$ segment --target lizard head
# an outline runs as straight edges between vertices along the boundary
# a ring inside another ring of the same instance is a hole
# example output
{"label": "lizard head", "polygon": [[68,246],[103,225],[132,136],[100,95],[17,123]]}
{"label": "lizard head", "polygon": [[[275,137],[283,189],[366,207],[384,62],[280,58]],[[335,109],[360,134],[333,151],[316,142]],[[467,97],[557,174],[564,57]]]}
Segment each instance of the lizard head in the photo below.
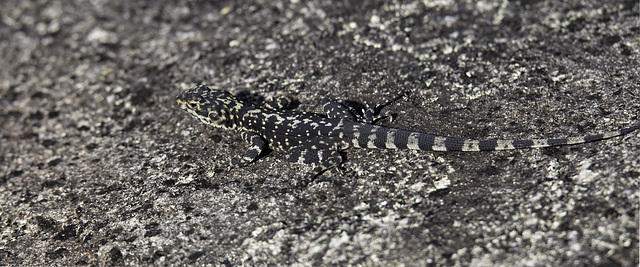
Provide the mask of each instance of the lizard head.
{"label": "lizard head", "polygon": [[177,101],[181,108],[196,118],[203,123],[206,124],[221,128],[232,128],[232,122],[235,120],[233,111],[240,108],[244,105],[228,92],[220,90],[214,90],[202,85],[198,85],[187,90],[178,95]]}

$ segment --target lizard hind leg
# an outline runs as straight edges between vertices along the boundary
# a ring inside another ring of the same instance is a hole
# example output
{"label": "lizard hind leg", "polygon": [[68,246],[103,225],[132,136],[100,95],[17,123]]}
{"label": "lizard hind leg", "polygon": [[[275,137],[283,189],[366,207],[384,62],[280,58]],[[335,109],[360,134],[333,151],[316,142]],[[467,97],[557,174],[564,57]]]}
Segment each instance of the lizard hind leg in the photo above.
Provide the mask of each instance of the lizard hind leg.
{"label": "lizard hind leg", "polygon": [[351,120],[353,121],[358,120],[354,115],[354,113],[348,106],[341,102],[336,101],[328,98],[323,99],[322,107],[324,112],[327,116],[329,118],[342,119],[347,120]]}
{"label": "lizard hind leg", "polygon": [[305,174],[303,178],[298,182],[297,187],[304,187],[314,180],[315,178],[326,170],[335,169],[342,173],[340,166],[343,160],[342,156],[339,151],[328,149],[308,149],[299,148],[291,150],[288,160],[292,162],[304,164],[310,164],[314,165],[313,170]]}
{"label": "lizard hind leg", "polygon": [[389,112],[380,113],[381,109],[402,97],[407,93],[405,92],[401,92],[396,94],[384,97],[384,98],[374,104],[368,104],[364,105],[358,102],[350,101],[336,101],[329,99],[324,100],[322,105],[324,113],[330,118],[336,118],[349,120],[372,124],[381,119],[388,118],[392,121],[394,120],[394,115]]}
{"label": "lizard hind leg", "polygon": [[294,104],[295,104],[293,100],[289,97],[285,96],[283,96],[274,99],[265,103],[264,104],[265,107],[272,110],[278,110],[289,109],[293,108]]}
{"label": "lizard hind leg", "polygon": [[395,119],[395,115],[389,112],[380,113],[381,109],[399,99],[406,95],[408,93],[405,91],[401,91],[401,92],[391,95],[385,97],[379,101],[372,105],[368,103],[365,111],[364,109],[364,118],[366,123],[372,124],[381,119],[389,118],[391,122]]}

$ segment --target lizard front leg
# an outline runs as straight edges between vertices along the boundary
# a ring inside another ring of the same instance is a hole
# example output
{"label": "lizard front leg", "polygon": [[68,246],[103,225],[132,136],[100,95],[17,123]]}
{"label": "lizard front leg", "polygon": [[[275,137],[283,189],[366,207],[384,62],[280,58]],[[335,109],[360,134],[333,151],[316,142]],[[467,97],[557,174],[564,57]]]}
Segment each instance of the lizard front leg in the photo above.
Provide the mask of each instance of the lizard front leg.
{"label": "lizard front leg", "polygon": [[259,135],[254,133],[244,131],[241,132],[241,136],[250,146],[245,152],[241,159],[235,159],[231,160],[228,164],[228,169],[234,168],[243,167],[256,160],[260,155],[266,146],[265,140]]}
{"label": "lizard front leg", "polygon": [[241,158],[237,159],[233,159],[223,165],[211,168],[207,173],[207,176],[214,176],[216,172],[223,170],[227,170],[228,171],[234,168],[244,167],[254,161],[260,156],[262,152],[266,147],[266,143],[264,139],[260,136],[254,133],[243,131],[240,136],[250,145]]}

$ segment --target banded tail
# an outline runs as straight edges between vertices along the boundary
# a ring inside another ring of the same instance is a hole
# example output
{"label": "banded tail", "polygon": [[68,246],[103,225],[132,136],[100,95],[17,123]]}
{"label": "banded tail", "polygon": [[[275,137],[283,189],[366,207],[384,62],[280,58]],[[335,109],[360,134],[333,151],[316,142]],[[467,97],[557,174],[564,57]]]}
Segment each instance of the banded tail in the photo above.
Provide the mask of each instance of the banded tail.
{"label": "banded tail", "polygon": [[345,128],[345,133],[352,137],[351,141],[355,147],[366,148],[399,149],[408,149],[428,151],[491,151],[548,147],[579,144],[584,143],[598,141],[624,135],[634,131],[640,128],[640,124],[617,130],[599,134],[576,137],[535,139],[493,140],[476,140],[434,135],[430,134],[384,127],[366,124],[354,124]]}

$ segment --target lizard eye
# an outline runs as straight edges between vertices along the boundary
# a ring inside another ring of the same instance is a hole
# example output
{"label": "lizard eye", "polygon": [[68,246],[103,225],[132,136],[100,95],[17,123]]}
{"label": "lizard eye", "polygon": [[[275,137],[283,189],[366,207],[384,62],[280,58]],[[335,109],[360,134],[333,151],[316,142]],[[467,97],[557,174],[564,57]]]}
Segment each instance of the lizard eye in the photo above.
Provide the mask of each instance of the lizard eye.
{"label": "lizard eye", "polygon": [[188,107],[191,109],[197,109],[198,107],[198,105],[193,103],[188,103]]}
{"label": "lizard eye", "polygon": [[214,119],[218,116],[217,112],[210,112],[209,114],[209,118]]}

